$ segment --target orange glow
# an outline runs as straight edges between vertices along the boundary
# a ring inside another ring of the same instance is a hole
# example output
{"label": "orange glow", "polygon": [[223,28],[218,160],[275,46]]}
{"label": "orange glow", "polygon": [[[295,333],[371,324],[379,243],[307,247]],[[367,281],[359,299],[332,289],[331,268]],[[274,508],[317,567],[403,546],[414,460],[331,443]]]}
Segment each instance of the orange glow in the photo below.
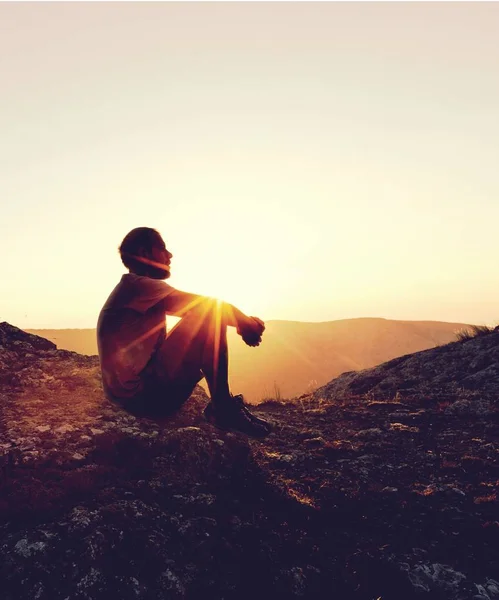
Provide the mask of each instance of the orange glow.
{"label": "orange glow", "polygon": [[215,388],[217,385],[217,377],[218,371],[217,367],[219,359],[220,353],[220,343],[222,315],[222,305],[221,301],[217,300],[215,309],[214,340],[213,364],[214,382]]}
{"label": "orange glow", "polygon": [[10,57],[0,65],[2,95],[2,196],[13,200],[1,216],[0,255],[16,257],[3,265],[2,282],[7,292],[0,301],[1,318],[24,328],[92,328],[108,294],[125,270],[116,251],[125,234],[137,226],[151,226],[160,231],[172,256],[169,283],[178,290],[219,298],[264,320],[329,321],[361,317],[497,324],[499,297],[498,177],[496,159],[499,136],[497,66],[499,51],[499,3],[451,3],[249,2],[213,4],[208,2],[94,3],[0,3],[0,55]]}

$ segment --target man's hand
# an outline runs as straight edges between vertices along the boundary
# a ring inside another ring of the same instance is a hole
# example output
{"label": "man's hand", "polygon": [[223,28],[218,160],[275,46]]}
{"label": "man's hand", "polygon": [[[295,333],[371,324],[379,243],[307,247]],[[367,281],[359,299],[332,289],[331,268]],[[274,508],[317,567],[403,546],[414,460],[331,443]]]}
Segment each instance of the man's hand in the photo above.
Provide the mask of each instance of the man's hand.
{"label": "man's hand", "polygon": [[265,325],[263,321],[256,317],[247,317],[242,324],[241,322],[237,329],[237,333],[241,336],[244,342],[249,346],[256,347],[261,343],[263,333],[265,329]]}

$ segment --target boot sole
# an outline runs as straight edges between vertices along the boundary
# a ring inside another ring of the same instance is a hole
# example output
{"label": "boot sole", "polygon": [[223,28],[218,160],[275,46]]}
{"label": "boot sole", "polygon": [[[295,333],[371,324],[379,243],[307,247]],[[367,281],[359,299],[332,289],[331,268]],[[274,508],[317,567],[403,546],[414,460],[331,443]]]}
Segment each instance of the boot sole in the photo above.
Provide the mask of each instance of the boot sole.
{"label": "boot sole", "polygon": [[259,433],[261,434],[255,433],[251,433],[237,428],[233,426],[225,426],[219,423],[214,419],[205,416],[205,420],[210,424],[221,431],[228,432],[235,432],[257,439],[261,439],[268,436],[270,432],[265,429],[265,432]]}

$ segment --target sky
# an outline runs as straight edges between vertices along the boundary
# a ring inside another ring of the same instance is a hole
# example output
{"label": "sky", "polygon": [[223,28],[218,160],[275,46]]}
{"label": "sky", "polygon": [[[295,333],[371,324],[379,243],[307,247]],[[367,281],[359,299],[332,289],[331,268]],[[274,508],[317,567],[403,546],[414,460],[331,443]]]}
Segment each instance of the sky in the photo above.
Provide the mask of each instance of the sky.
{"label": "sky", "polygon": [[22,328],[94,328],[101,307],[124,272],[117,249],[125,234],[138,225],[158,228],[173,256],[169,283],[179,289],[221,298],[262,319],[321,321],[361,317],[499,324],[499,3],[176,3],[0,3],[0,243],[2,284],[0,319]]}

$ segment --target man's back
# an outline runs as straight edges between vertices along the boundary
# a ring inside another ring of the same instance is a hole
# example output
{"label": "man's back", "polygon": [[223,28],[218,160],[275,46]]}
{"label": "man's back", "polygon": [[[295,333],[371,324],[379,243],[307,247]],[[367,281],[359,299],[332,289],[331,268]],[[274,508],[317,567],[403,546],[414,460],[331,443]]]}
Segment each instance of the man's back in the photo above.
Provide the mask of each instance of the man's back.
{"label": "man's back", "polygon": [[100,313],[97,326],[97,340],[104,387],[107,394],[116,398],[130,398],[142,392],[143,384],[140,375],[149,361],[154,351],[166,336],[165,313],[162,300],[175,289],[162,281],[139,275],[129,273],[124,275],[109,297]]}

